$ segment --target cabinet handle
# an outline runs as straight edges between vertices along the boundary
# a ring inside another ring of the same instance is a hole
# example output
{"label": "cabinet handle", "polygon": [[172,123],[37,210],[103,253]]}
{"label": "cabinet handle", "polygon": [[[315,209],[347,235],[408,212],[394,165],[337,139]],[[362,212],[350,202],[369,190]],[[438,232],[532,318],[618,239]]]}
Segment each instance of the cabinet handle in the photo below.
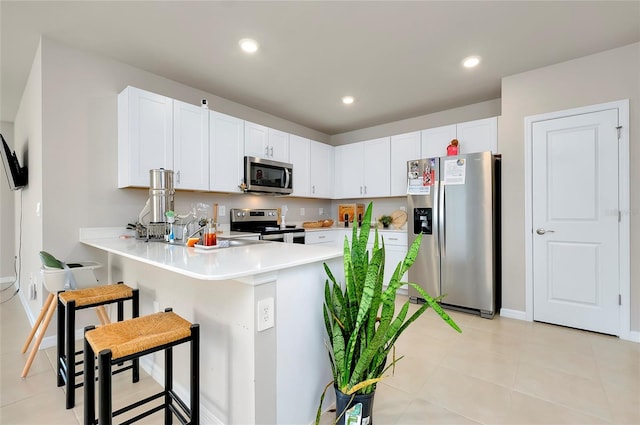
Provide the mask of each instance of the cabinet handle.
{"label": "cabinet handle", "polygon": [[181,175],[180,171],[177,171],[176,174],[176,179],[178,184],[180,184],[180,173]]}
{"label": "cabinet handle", "polygon": [[312,193],[316,194],[315,193],[315,185],[312,185]]}
{"label": "cabinet handle", "polygon": [[270,147],[270,155],[272,159],[273,157],[273,147]]}
{"label": "cabinet handle", "polygon": [[398,240],[398,238],[389,237],[388,240]]}
{"label": "cabinet handle", "polygon": [[367,187],[365,184],[364,189],[364,194],[368,193],[367,192]]}
{"label": "cabinet handle", "polygon": [[327,237],[325,236],[318,236],[319,239],[323,239]]}
{"label": "cabinet handle", "polygon": [[363,194],[363,188],[364,187],[360,186],[360,194]]}
{"label": "cabinet handle", "polygon": [[265,156],[268,157],[269,155],[269,147],[267,146],[265,146]]}

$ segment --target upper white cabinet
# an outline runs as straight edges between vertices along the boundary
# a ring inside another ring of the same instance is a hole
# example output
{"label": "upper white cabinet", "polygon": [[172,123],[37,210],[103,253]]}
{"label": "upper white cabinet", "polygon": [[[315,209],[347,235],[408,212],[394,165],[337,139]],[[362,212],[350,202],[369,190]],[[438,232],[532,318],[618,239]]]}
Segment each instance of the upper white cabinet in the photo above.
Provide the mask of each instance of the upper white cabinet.
{"label": "upper white cabinet", "polygon": [[244,121],[240,119],[213,111],[209,111],[209,120],[210,170],[209,176],[209,180],[210,191],[229,192],[240,192],[239,186],[244,178]]}
{"label": "upper white cabinet", "polygon": [[[333,195],[334,179],[333,181],[334,159],[334,147],[326,144],[314,141],[309,141],[310,161],[309,167],[310,177],[310,196],[320,198],[331,198]],[[296,171],[293,172],[295,176]]]}
{"label": "upper white cabinet", "polygon": [[308,197],[310,194],[311,185],[310,180],[310,140],[296,135],[290,135],[290,147],[289,145],[290,162],[293,166],[293,196]]}
{"label": "upper white cabinet", "polygon": [[290,160],[294,167],[293,196],[317,198],[331,198],[332,194],[333,184],[332,172],[334,155],[332,146],[314,141],[295,135],[290,135],[290,144],[289,148]]}
{"label": "upper white cabinet", "polygon": [[173,165],[173,99],[132,87],[128,87],[118,95],[118,187],[149,187],[150,181],[149,170],[161,168],[172,169]]}
{"label": "upper white cabinet", "polygon": [[289,137],[288,133],[273,129],[251,122],[245,121],[245,155],[285,162],[289,162]]}
{"label": "upper white cabinet", "polygon": [[390,137],[375,139],[336,147],[335,153],[336,157],[336,198],[381,197],[390,196]]}
{"label": "upper white cabinet", "polygon": [[173,158],[174,184],[176,189],[209,190],[209,110],[201,107],[176,100],[173,101]]}
{"label": "upper white cabinet", "polygon": [[489,151],[497,153],[497,117],[488,118],[424,130],[423,129],[421,142],[422,150],[422,158],[438,157],[446,155],[446,149],[452,139],[458,139],[459,143],[459,153],[462,154]]}
{"label": "upper white cabinet", "polygon": [[402,196],[407,194],[407,161],[421,158],[421,132],[412,132],[391,137],[391,144],[390,155],[391,159],[390,166],[390,176],[391,174],[390,186],[391,196]]}

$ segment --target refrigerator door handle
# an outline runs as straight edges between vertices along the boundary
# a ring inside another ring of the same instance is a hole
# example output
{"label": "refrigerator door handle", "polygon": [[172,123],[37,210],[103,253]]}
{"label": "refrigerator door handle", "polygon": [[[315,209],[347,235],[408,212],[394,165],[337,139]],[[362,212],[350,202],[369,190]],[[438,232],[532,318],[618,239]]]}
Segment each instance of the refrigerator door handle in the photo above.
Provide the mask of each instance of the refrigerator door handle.
{"label": "refrigerator door handle", "polygon": [[443,183],[440,183],[440,192],[438,200],[438,219],[439,237],[440,253],[441,257],[446,257],[446,230],[445,219],[446,221],[445,213],[446,209],[445,198],[445,187]]}

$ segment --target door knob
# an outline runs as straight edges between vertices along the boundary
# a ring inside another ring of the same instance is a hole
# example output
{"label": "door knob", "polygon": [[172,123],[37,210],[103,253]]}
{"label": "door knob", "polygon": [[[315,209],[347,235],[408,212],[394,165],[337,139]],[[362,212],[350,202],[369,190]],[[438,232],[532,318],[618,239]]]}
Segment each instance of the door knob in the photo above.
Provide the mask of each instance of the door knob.
{"label": "door knob", "polygon": [[553,233],[556,231],[550,230],[546,230],[543,228],[538,228],[536,231],[537,234],[540,235],[544,235],[546,233]]}

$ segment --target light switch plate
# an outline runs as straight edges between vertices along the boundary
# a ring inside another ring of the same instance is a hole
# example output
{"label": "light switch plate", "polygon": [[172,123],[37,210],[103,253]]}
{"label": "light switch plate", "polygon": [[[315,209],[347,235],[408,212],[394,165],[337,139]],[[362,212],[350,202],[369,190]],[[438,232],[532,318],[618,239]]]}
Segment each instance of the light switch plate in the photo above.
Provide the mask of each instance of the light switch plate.
{"label": "light switch plate", "polygon": [[222,205],[221,204],[218,208],[218,215],[221,216],[225,216],[226,214],[226,206]]}
{"label": "light switch plate", "polygon": [[266,330],[274,326],[274,300],[272,297],[260,300],[259,299],[257,306],[257,328],[258,332]]}

